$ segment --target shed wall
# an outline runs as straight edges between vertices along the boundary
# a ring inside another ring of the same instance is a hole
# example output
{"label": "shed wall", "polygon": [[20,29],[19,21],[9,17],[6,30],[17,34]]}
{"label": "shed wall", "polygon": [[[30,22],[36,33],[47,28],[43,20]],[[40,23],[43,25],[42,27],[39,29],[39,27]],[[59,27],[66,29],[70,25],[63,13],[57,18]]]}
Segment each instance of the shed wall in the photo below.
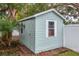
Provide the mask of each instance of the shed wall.
{"label": "shed wall", "polygon": [[34,52],[35,52],[35,19],[30,19],[32,20],[23,21],[24,26],[25,24],[25,29],[24,29],[22,34],[21,35],[21,42],[27,47]]}
{"label": "shed wall", "polygon": [[[63,21],[59,16],[52,12],[51,12],[44,14],[37,17],[36,16],[35,25],[36,25],[35,32],[36,36],[35,34],[35,53],[38,53],[42,51],[47,51],[48,50],[57,48],[62,47],[63,41]],[[56,35],[57,33],[56,37],[48,37],[47,39],[46,34],[46,20],[53,20],[57,22],[57,32]]]}

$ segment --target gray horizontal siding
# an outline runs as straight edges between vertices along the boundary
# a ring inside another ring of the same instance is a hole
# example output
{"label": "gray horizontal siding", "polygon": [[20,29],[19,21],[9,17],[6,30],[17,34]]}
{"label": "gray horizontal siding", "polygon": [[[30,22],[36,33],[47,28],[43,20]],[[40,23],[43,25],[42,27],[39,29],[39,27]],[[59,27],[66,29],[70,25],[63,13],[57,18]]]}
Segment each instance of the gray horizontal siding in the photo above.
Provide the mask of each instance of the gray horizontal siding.
{"label": "gray horizontal siding", "polygon": [[35,20],[33,18],[32,20],[24,21],[23,23],[25,26],[24,32],[21,34],[21,41],[25,46],[26,44],[26,48],[27,47],[34,52],[35,50]]}

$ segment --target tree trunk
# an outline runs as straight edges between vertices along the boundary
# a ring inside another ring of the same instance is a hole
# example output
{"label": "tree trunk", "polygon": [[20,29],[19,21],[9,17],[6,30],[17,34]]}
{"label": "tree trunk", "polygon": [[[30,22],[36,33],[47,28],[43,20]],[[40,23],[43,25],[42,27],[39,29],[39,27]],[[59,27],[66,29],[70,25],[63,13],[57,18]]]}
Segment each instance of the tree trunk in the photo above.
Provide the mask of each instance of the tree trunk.
{"label": "tree trunk", "polygon": [[6,42],[7,38],[7,34],[6,33],[2,33],[2,42],[4,42],[4,44],[2,43],[4,46],[7,46]]}
{"label": "tree trunk", "polygon": [[2,35],[2,40],[5,44],[3,45],[10,47],[11,46],[12,36],[12,32],[8,32]]}
{"label": "tree trunk", "polygon": [[8,32],[8,46],[11,46],[12,38],[12,32]]}

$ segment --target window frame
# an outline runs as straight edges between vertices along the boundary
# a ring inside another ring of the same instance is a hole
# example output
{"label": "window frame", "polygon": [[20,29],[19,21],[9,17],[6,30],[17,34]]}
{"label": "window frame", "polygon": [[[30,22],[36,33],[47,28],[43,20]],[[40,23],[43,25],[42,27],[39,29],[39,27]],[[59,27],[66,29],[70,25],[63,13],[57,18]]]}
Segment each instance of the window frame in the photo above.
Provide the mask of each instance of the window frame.
{"label": "window frame", "polygon": [[[57,21],[53,20],[46,20],[46,35],[47,39],[49,37],[55,37],[57,32]],[[53,36],[49,36],[48,31],[49,27],[47,26],[49,26],[49,22],[54,22],[54,35]]]}

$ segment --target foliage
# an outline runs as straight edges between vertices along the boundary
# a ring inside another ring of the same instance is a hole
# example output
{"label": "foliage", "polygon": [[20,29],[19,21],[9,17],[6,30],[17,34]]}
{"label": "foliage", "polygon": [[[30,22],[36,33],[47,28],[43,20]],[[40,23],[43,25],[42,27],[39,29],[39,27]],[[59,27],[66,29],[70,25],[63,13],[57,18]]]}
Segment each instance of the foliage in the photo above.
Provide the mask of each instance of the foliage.
{"label": "foliage", "polygon": [[42,4],[39,3],[37,4],[31,4],[27,6],[27,10],[28,8],[27,12],[27,16],[28,16],[41,12],[46,10],[49,9],[48,6],[48,4],[40,3]]}
{"label": "foliage", "polygon": [[[68,14],[69,12],[74,13],[76,11],[78,11],[78,7],[74,8],[75,4],[70,4],[72,3],[68,4],[64,3],[65,4],[61,3],[52,3],[54,4],[50,3],[27,3],[29,4],[21,3],[22,4],[16,3],[15,4],[9,3],[4,3],[6,4],[1,3],[0,6],[0,12],[1,10],[0,15],[1,15],[4,14],[10,17],[10,18],[14,20],[15,18],[15,20],[19,20],[25,17],[38,13],[49,9],[54,8],[57,10],[61,13],[63,13]],[[6,10],[8,13],[6,14]],[[63,11],[61,12],[59,11]],[[72,6],[74,7],[71,7]],[[2,13],[3,14],[1,14],[1,13]]]}
{"label": "foliage", "polygon": [[[25,16],[26,11],[25,13],[26,10],[26,5],[28,4],[18,4],[14,3],[16,4],[8,3],[4,3],[6,4],[1,3],[0,6],[0,13],[2,13],[1,16],[4,12],[4,15],[10,16],[8,17],[12,19],[15,20],[13,19],[17,20],[21,19],[24,15]],[[6,14],[6,12],[7,12],[7,13]],[[18,15],[17,16],[17,14],[18,14]]]}
{"label": "foliage", "polygon": [[63,21],[65,25],[72,24],[79,24],[79,21],[75,22],[71,21],[73,20],[69,20],[67,21],[65,20]]}
{"label": "foliage", "polygon": [[13,20],[8,20],[4,18],[3,18],[1,19],[0,20],[0,31],[5,32],[12,31],[13,29],[17,24],[17,22]]}
{"label": "foliage", "polygon": [[12,38],[12,31],[17,25],[17,21],[13,20],[10,20],[9,18],[9,21],[7,17],[4,17],[0,19],[0,31],[2,34],[2,38],[0,40],[4,47],[5,46],[11,46]]}

